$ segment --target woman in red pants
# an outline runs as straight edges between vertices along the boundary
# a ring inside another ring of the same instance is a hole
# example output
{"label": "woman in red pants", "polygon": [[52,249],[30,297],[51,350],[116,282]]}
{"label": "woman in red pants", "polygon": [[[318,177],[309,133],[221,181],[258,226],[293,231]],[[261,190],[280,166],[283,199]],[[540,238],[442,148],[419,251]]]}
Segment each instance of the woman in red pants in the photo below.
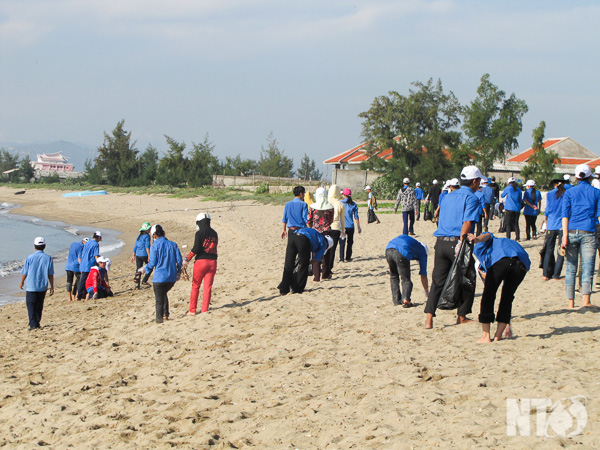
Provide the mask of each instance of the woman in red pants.
{"label": "woman in red pants", "polygon": [[196,316],[197,303],[201,284],[204,283],[201,313],[207,312],[210,305],[212,286],[217,268],[217,255],[218,235],[216,231],[211,228],[210,223],[211,219],[209,213],[199,213],[196,218],[196,231],[194,244],[192,249],[185,258],[183,263],[184,279],[189,279],[187,272],[187,266],[190,260],[195,257],[192,279],[192,285],[189,310],[186,315]]}

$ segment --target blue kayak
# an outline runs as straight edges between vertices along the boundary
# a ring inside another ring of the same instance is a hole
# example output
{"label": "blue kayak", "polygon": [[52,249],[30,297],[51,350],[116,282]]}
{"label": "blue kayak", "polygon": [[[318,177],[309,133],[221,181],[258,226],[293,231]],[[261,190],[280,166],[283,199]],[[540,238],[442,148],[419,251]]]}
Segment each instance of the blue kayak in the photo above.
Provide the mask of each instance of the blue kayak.
{"label": "blue kayak", "polygon": [[101,195],[108,195],[108,193],[104,190],[95,191],[91,191],[87,190],[88,191],[82,191],[66,193],[62,194],[63,197],[80,197],[84,196]]}

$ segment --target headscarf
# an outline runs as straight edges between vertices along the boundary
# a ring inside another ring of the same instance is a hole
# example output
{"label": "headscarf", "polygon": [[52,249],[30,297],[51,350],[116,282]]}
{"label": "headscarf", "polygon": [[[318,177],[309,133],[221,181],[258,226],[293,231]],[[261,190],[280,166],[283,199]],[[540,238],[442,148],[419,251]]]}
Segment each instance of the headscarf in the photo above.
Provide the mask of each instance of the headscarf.
{"label": "headscarf", "polygon": [[338,186],[336,184],[332,184],[329,189],[328,194],[328,199],[332,204],[336,201],[341,201],[339,190]]}
{"label": "headscarf", "polygon": [[308,206],[311,206],[314,202],[314,200],[311,193],[308,191],[306,191],[305,195],[304,200]]}
{"label": "headscarf", "polygon": [[315,202],[309,206],[315,210],[328,210],[334,208],[332,204],[327,200],[327,192],[325,188],[319,187],[315,193]]}

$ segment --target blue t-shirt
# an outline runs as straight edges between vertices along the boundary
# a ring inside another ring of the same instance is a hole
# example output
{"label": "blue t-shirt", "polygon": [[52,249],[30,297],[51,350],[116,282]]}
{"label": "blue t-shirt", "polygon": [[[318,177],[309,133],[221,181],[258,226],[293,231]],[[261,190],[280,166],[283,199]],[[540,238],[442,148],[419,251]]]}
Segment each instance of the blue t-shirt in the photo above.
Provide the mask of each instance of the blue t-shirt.
{"label": "blue t-shirt", "polygon": [[421,200],[425,199],[424,191],[419,187],[416,187],[414,190],[416,197],[417,200]]}
{"label": "blue t-shirt", "polygon": [[306,227],[296,231],[296,234],[305,236],[309,239],[311,250],[313,253],[313,258],[318,261],[321,261],[324,254],[327,251],[328,245],[327,241],[323,235],[314,229]]}
{"label": "blue t-shirt", "polygon": [[522,205],[522,193],[519,188],[515,189],[510,185],[506,186],[501,195],[502,198],[506,198],[504,204],[505,210],[516,212],[520,212]]}
{"label": "blue t-shirt", "polygon": [[485,198],[483,192],[479,190],[478,190],[473,194],[475,194],[479,201],[482,209],[481,214],[483,214],[483,210],[485,207]]}
{"label": "blue t-shirt", "polygon": [[442,202],[445,197],[445,196],[449,194],[449,191],[447,190],[443,190],[440,195],[438,201],[438,205],[439,207],[442,203]]}
{"label": "blue t-shirt", "polygon": [[282,222],[287,224],[287,227],[297,227],[301,228],[305,227],[308,219],[308,206],[304,201],[297,197],[294,198],[294,199],[286,203],[284,209],[284,213],[283,217]]}
{"label": "blue t-shirt", "polygon": [[149,257],[147,249],[150,249],[150,238],[149,234],[145,233],[144,234],[140,234],[137,238],[134,246],[134,250],[135,256],[142,257]]}
{"label": "blue t-shirt", "polygon": [[562,212],[562,217],[569,219],[568,230],[580,230],[592,232],[596,232],[596,225],[600,216],[600,190],[594,188],[588,182],[581,180],[578,185],[566,191],[563,197]]}
{"label": "blue t-shirt", "polygon": [[83,248],[83,243],[80,241],[76,241],[71,244],[69,250],[67,262],[65,267],[65,271],[80,272],[80,268],[79,259],[81,256]]}
{"label": "blue t-shirt", "polygon": [[[537,190],[534,191],[533,188],[529,188],[524,194],[523,199],[524,203],[526,201],[538,207],[537,211],[525,203],[523,213],[524,215],[535,216],[539,215],[541,204],[542,198],[541,193]],[[533,194],[535,191],[535,202],[533,199]]]}
{"label": "blue t-shirt", "polygon": [[485,272],[497,262],[503,258],[510,257],[518,257],[529,272],[531,263],[528,254],[518,242],[505,238],[496,238],[490,233],[491,237],[488,241],[476,244],[473,252],[475,257],[479,260],[482,270]]}
{"label": "blue t-shirt", "polygon": [[478,199],[470,188],[466,186],[461,186],[458,190],[454,191],[446,196],[443,203],[440,208],[438,229],[432,234],[437,237],[460,237],[462,227],[463,223],[469,221],[473,222],[470,231],[473,232],[474,227],[481,214],[481,205]]}
{"label": "blue t-shirt", "polygon": [[545,215],[547,218],[547,230],[562,230],[562,203],[564,198],[564,194],[557,199],[556,195],[558,191],[557,189],[553,189],[547,193],[546,200],[546,204]]}
{"label": "blue t-shirt", "polygon": [[171,282],[175,282],[181,270],[183,260],[177,244],[167,239],[163,236],[156,239],[151,247],[149,260],[148,264],[143,268],[147,274],[154,268],[153,283]]}
{"label": "blue t-shirt", "polygon": [[92,267],[96,265],[96,261],[95,257],[99,255],[99,243],[95,239],[91,239],[84,245],[81,256],[80,271],[83,272],[89,272]]}
{"label": "blue t-shirt", "polygon": [[344,198],[341,202],[344,206],[345,214],[345,228],[354,228],[354,219],[359,220],[357,204],[354,201],[353,205],[348,204],[348,198]]}
{"label": "blue t-shirt", "polygon": [[419,275],[427,275],[427,252],[421,243],[415,239],[407,235],[400,235],[389,242],[386,247],[386,250],[391,248],[395,249],[404,257],[408,260],[418,260],[420,267]]}
{"label": "blue t-shirt", "polygon": [[40,250],[38,250],[27,257],[25,264],[21,270],[21,274],[26,276],[26,291],[33,292],[39,292],[46,291],[48,286],[48,276],[54,274],[53,258]]}
{"label": "blue t-shirt", "polygon": [[485,204],[486,206],[491,204],[495,196],[494,191],[491,187],[486,185],[482,187],[482,192],[485,200]]}

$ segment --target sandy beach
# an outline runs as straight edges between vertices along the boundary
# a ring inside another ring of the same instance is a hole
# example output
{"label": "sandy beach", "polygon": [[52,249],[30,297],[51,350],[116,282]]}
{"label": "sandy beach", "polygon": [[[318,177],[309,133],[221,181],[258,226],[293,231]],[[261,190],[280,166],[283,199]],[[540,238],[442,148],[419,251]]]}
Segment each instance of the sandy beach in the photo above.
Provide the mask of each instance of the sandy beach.
{"label": "sandy beach", "polygon": [[[475,344],[482,331],[478,323],[455,326],[455,311],[438,311],[434,330],[423,330],[425,297],[418,281],[418,265],[413,262],[414,308],[406,309],[392,305],[385,251],[387,242],[402,232],[402,215],[380,214],[381,225],[366,224],[366,208],[360,210],[363,233],[356,236],[353,262],[335,265],[333,280],[308,284],[306,293],[280,296],[276,287],[281,278],[286,243],[280,237],[283,206],[267,206],[241,201],[219,203],[143,195],[111,194],[106,196],[63,198],[60,191],[34,189],[19,197],[20,213],[76,224],[121,230],[126,247],[113,261],[110,276],[115,298],[69,303],[61,273],[54,296],[46,298],[41,331],[28,332],[25,302],[0,308],[0,446],[8,448],[47,446],[54,448],[237,448],[278,449],[531,448],[600,448],[599,313],[593,310],[566,309],[563,280],[544,282],[538,264],[542,240],[523,242],[533,266],[518,290],[512,311],[515,338],[487,345]],[[179,281],[169,294],[172,320],[160,325],[154,322],[154,295],[151,288],[134,291],[131,249],[142,221],[163,224],[167,235],[186,254],[193,244],[195,215],[201,211],[211,212],[213,228],[219,233],[219,257],[210,312],[193,317],[183,317],[189,306],[190,281]],[[531,413],[531,436],[507,436],[507,399],[551,399],[553,403],[576,396],[586,396],[588,421],[583,433],[572,437],[556,436],[558,428],[546,427],[549,437],[536,435],[536,410]],[[434,223],[416,221],[417,238],[429,244],[428,276],[433,270]],[[0,186],[0,201],[17,203],[13,189]],[[483,284],[479,279],[472,318],[477,318]],[[490,231],[497,231],[499,220],[491,222]],[[600,295],[594,292],[592,302],[600,305]]]}

